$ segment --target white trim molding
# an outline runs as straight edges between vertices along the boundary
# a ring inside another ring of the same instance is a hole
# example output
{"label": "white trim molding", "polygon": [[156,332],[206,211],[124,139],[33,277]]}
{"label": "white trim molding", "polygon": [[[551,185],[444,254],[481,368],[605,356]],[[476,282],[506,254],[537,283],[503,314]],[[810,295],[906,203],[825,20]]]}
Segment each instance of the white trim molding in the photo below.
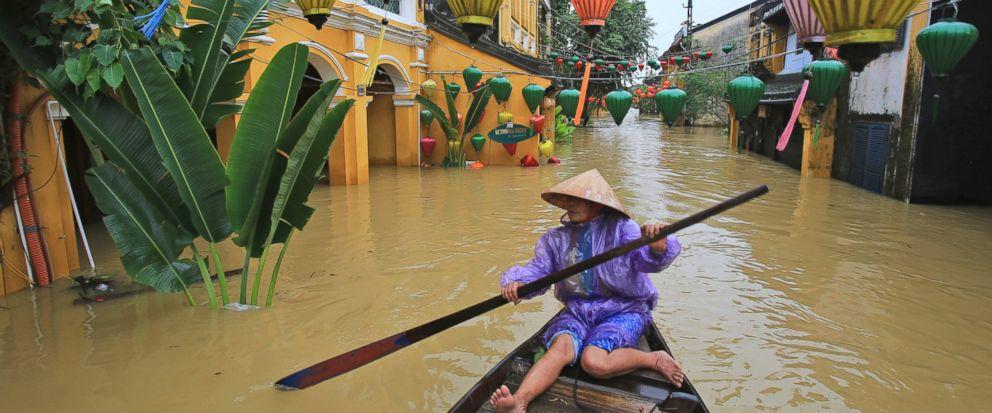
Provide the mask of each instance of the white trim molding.
{"label": "white trim molding", "polygon": [[[350,81],[344,68],[329,49],[318,43],[311,41],[300,41],[299,43],[307,46],[319,52],[320,52],[320,57],[326,58],[325,59],[334,66],[335,78],[338,78],[345,82]],[[325,75],[325,73],[320,73],[324,81],[331,80],[331,78]],[[316,66],[319,72],[321,68]]]}

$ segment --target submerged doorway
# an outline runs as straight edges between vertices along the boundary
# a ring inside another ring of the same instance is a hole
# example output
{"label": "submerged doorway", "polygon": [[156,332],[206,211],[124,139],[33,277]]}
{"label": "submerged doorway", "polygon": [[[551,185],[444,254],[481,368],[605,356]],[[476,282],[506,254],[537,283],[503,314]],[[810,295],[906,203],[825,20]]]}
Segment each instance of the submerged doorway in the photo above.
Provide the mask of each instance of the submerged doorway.
{"label": "submerged doorway", "polygon": [[368,141],[368,160],[370,166],[395,166],[397,162],[395,111],[393,97],[396,90],[394,82],[383,66],[379,66],[376,71],[372,85],[368,88],[368,94],[373,97],[367,109]]}

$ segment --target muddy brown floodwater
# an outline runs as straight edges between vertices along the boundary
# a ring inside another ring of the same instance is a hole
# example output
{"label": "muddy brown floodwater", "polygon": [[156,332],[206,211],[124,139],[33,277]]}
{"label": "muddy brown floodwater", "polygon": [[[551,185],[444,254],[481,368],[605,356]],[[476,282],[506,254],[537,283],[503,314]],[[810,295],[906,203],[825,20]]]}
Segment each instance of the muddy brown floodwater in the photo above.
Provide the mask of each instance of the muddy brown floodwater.
{"label": "muddy brown floodwater", "polygon": [[[310,203],[319,210],[305,231],[295,237],[281,274],[276,303],[272,309],[242,313],[187,306],[181,295],[143,294],[91,305],[74,305],[75,294],[64,281],[51,288],[13,294],[0,310],[0,396],[4,411],[436,411],[445,410],[504,355],[543,324],[559,308],[551,295],[494,311],[346,375],[301,392],[274,391],[272,381],[296,369],[494,296],[502,269],[527,260],[540,234],[558,224],[559,211],[539,199],[541,189],[589,168],[600,168],[639,221],[672,221],[757,184],[769,184],[771,194],[681,233],[684,252],[671,268],[652,277],[662,295],[654,318],[709,406],[715,411],[787,410],[886,411],[983,411],[992,397],[992,209],[909,205],[830,179],[801,179],[796,171],[765,158],[729,151],[719,129],[675,130],[631,115],[619,129],[604,118],[576,134],[571,148],[560,148],[563,165],[528,169],[509,167],[467,171],[374,168],[369,186],[342,188],[317,187]],[[105,273],[120,270],[106,236],[97,245]],[[232,268],[239,261],[232,252],[224,260]],[[193,294],[204,301],[202,287]]]}

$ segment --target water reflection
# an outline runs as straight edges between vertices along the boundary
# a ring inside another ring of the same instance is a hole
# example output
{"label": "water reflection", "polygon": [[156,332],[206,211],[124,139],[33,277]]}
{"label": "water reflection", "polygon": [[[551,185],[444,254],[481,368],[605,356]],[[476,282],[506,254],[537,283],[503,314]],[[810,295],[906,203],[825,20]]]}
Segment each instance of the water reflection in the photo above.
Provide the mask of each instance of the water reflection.
{"label": "water reflection", "polygon": [[[768,196],[683,232],[684,255],[666,272],[653,276],[662,296],[655,318],[708,404],[722,411],[780,410],[981,411],[990,400],[992,279],[989,275],[992,215],[988,209],[909,206],[830,179],[801,179],[795,171],[765,159],[729,151],[719,130],[668,128],[655,120],[630,118],[618,129],[606,117],[577,132],[571,147],[559,148],[564,165],[538,168],[488,168],[478,171],[377,168],[368,187],[318,188],[310,202],[319,209],[307,230],[295,237],[286,257],[274,309],[243,314],[186,307],[178,296],[144,294],[93,305],[76,305],[65,284],[9,297],[0,313],[0,392],[10,411],[65,411],[84,405],[123,412],[134,408],[260,411],[286,410],[427,411],[444,410],[493,365],[557,311],[551,296],[492,312],[347,375],[303,392],[283,393],[272,390],[271,381],[295,369],[478,302],[494,294],[501,270],[529,258],[539,234],[558,224],[559,211],[540,200],[539,190],[594,166],[614,185],[635,218],[667,223],[762,182],[773,188]],[[96,249],[105,269],[119,268],[109,247]],[[233,266],[238,258],[227,253],[224,261]],[[99,232],[96,244],[111,245]]]}

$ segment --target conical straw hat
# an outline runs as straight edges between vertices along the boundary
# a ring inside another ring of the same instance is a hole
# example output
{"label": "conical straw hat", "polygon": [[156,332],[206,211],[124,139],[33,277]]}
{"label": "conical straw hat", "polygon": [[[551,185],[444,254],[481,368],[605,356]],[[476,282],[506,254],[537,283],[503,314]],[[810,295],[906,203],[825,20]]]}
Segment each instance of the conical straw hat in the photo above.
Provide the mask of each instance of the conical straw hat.
{"label": "conical straw hat", "polygon": [[565,209],[565,197],[573,197],[597,203],[613,209],[629,218],[629,214],[621,204],[611,187],[601,175],[597,169],[592,169],[560,183],[543,192],[541,196],[546,201],[560,208]]}

